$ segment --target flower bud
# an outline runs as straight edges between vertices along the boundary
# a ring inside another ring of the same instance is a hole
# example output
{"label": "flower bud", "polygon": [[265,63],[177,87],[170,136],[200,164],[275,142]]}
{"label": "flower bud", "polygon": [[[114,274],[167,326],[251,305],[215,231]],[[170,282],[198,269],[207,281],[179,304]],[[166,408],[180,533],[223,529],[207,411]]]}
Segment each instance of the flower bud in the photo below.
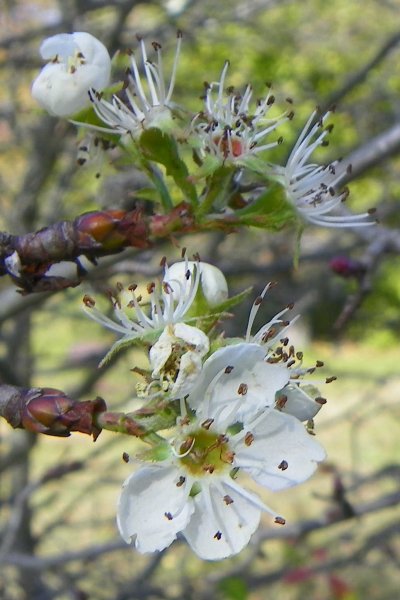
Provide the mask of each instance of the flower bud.
{"label": "flower bud", "polygon": [[227,299],[228,295],[228,284],[221,270],[213,265],[203,262],[185,261],[181,261],[170,266],[166,272],[164,279],[171,287],[175,295],[179,295],[179,286],[174,284],[174,280],[177,282],[182,281],[189,269],[192,273],[194,268],[200,269],[200,283],[203,294],[209,306],[213,307],[217,306]]}
{"label": "flower bud", "polygon": [[365,273],[365,267],[360,261],[352,259],[348,257],[344,256],[338,256],[331,259],[329,265],[331,270],[340,276],[347,278],[353,277],[357,278]]}
{"label": "flower bud", "polygon": [[141,209],[137,209],[129,212],[117,209],[103,211],[94,211],[86,213],[78,217],[74,223],[82,244],[86,243],[90,249],[93,244],[93,240],[99,244],[107,252],[117,251],[127,246],[133,245],[137,247],[144,247],[148,246],[146,226]]}
{"label": "flower bud", "polygon": [[91,435],[96,439],[100,433],[100,431],[94,422],[95,415],[106,410],[105,402],[101,399],[97,398],[93,401],[76,402],[67,396],[61,391],[53,388],[44,388],[37,390],[38,393],[27,400],[25,405],[22,410],[20,427],[30,431],[61,437],[68,437],[72,431],[79,431],[86,434]]}
{"label": "flower bud", "polygon": [[89,91],[93,89],[101,91],[108,86],[110,80],[111,60],[108,51],[102,43],[89,33],[83,32],[76,32],[71,34],[58,34],[44,40],[40,48],[41,58],[49,60],[33,83],[32,88],[32,95],[38,103],[52,115],[63,117],[70,116],[78,112],[90,104]]}

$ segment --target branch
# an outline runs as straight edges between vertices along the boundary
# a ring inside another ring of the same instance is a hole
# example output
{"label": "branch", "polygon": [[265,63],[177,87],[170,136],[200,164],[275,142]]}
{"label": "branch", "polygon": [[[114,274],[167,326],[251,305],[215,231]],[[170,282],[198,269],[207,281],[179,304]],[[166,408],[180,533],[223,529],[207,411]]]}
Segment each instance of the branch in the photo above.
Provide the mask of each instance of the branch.
{"label": "branch", "polygon": [[397,32],[388,39],[378,51],[373,58],[357,71],[348,78],[340,89],[332,93],[328,100],[323,104],[323,112],[329,109],[332,105],[336,105],[344,97],[355,87],[362,83],[368,76],[371,70],[377,66],[400,42],[400,32]]}
{"label": "branch", "polygon": [[[342,163],[343,176],[337,185],[341,186],[358,177],[370,168],[376,166],[384,160],[394,155],[400,151],[400,123],[395,123],[391,128],[381,133],[353,151],[350,155],[345,158]],[[351,166],[351,170],[347,168]]]}
{"label": "branch", "polygon": [[[19,287],[22,294],[28,294],[33,292],[54,291],[79,285],[86,272],[78,261],[79,257],[84,256],[95,264],[97,258],[117,253],[128,247],[144,248],[149,247],[154,239],[167,237],[175,231],[186,233],[194,228],[189,204],[183,203],[174,208],[169,215],[144,215],[142,207],[138,206],[132,211],[117,210],[95,211],[81,215],[73,221],[62,221],[33,233],[18,236],[0,231],[0,276],[8,274]],[[73,280],[62,277],[46,275],[52,265],[62,261],[71,261],[77,264],[77,277]]]}

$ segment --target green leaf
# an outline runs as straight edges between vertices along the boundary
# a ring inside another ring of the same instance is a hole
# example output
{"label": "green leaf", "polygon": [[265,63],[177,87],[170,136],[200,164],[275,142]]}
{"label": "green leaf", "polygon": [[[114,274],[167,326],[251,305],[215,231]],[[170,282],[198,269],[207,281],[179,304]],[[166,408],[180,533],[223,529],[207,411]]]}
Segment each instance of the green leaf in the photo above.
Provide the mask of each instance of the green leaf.
{"label": "green leaf", "polygon": [[198,201],[196,189],[189,179],[189,173],[186,165],[179,155],[178,146],[174,137],[156,128],[149,128],[142,133],[139,139],[139,145],[146,159],[161,164],[165,167],[167,175],[172,177],[185,196],[192,204],[197,205]]}
{"label": "green leaf", "polygon": [[242,209],[236,210],[235,215],[242,224],[269,230],[278,230],[287,224],[298,222],[297,214],[295,210],[285,197],[283,188],[279,184],[274,184],[263,192],[253,203]]}
{"label": "green leaf", "polygon": [[198,210],[198,214],[204,215],[216,210],[223,208],[228,204],[229,194],[231,187],[232,178],[236,170],[231,166],[221,166],[217,168],[207,180],[207,186]]}
{"label": "green leaf", "polygon": [[248,591],[246,582],[238,577],[230,577],[221,581],[218,586],[219,589],[222,593],[225,600],[246,600],[248,597]]}

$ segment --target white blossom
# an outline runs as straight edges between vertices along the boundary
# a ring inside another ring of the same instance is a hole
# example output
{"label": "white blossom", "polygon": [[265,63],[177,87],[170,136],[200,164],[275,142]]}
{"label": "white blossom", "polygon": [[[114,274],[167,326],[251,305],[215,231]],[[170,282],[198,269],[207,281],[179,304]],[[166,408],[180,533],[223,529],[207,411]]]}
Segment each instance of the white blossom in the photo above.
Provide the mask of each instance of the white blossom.
{"label": "white blossom", "polygon": [[123,89],[124,100],[114,94],[110,103],[93,89],[91,97],[95,111],[106,127],[99,127],[82,124],[86,127],[100,131],[112,133],[129,134],[134,137],[138,137],[144,129],[155,127],[165,130],[169,130],[173,124],[173,117],[172,110],[174,106],[172,99],[181,46],[182,36],[180,31],[177,36],[177,47],[171,75],[168,87],[166,84],[160,44],[154,42],[153,47],[157,55],[157,62],[153,63],[148,58],[144,41],[140,40],[144,78],[140,75],[139,66],[134,55],[131,56],[131,68],[127,78],[127,86]]}
{"label": "white blossom", "polygon": [[192,270],[195,268],[200,270],[200,286],[204,296],[209,306],[213,307],[217,306],[226,300],[228,296],[228,285],[225,277],[221,270],[213,265],[204,262],[184,261],[180,261],[170,266],[166,275],[163,280],[170,284],[174,294],[180,294],[181,286],[174,286],[174,280],[181,281],[186,275],[187,269]]}
{"label": "white blossom", "polygon": [[[165,350],[173,347],[171,339],[167,342],[166,337],[173,336],[185,340],[186,336],[190,338],[181,325],[179,329],[175,330],[177,325],[182,323],[194,300],[197,292],[200,280],[200,270],[195,268],[191,271],[187,268],[185,277],[179,280],[171,280],[180,290],[179,295],[173,294],[171,284],[164,282],[158,285],[153,282],[147,285],[147,291],[149,298],[147,305],[143,306],[143,298],[135,293],[138,286],[134,285],[129,288],[128,302],[125,293],[121,303],[122,294],[112,297],[112,305],[116,320],[109,317],[96,308],[95,301],[86,295],[84,301],[84,310],[91,318],[107,328],[119,334],[121,338],[114,344],[103,361],[110,357],[116,350],[139,339],[144,339],[156,342],[165,330],[165,336],[154,350],[152,355],[153,367],[158,372],[167,359]],[[192,339],[194,343],[187,342],[195,352],[197,347],[201,356],[208,351],[208,342],[204,333],[196,328],[192,327]],[[164,265],[164,277],[168,277],[169,270],[167,265]]]}
{"label": "white blossom", "polygon": [[43,59],[49,60],[33,83],[32,88],[32,95],[38,103],[52,115],[63,117],[71,116],[90,104],[89,91],[93,88],[102,91],[110,82],[111,61],[108,51],[100,41],[90,34],[85,32],[76,32],[71,34],[58,34],[44,40],[40,48],[40,52]]}
{"label": "white blossom", "polygon": [[149,354],[150,364],[153,370],[152,375],[153,379],[158,379],[169,384],[168,389],[170,398],[184,397],[190,390],[202,368],[202,359],[209,350],[209,340],[206,334],[196,327],[181,323],[167,325],[156,342],[151,348]]}
{"label": "white blossom", "polygon": [[297,320],[298,315],[290,321],[280,318],[294,306],[288,305],[252,335],[254,321],[262,301],[272,284],[268,283],[253,303],[244,340],[240,338],[233,343],[217,350],[206,360],[202,371],[189,392],[187,400],[192,408],[197,409],[201,403],[209,400],[208,394],[203,400],[202,391],[205,380],[212,375],[215,387],[218,391],[220,409],[224,415],[236,415],[239,421],[258,414],[260,410],[274,407],[303,421],[311,419],[317,414],[325,400],[321,398],[318,389],[303,379],[324,363],[317,361],[316,367],[307,368],[302,366],[302,353],[296,352],[285,335],[288,328]]}
{"label": "white blossom", "polygon": [[279,125],[293,116],[291,112],[275,118],[268,118],[267,115],[274,103],[275,99],[270,90],[264,99],[257,102],[255,109],[252,113],[250,107],[253,93],[252,87],[248,84],[242,96],[228,87],[228,92],[225,91],[225,81],[229,63],[226,61],[219,81],[206,85],[205,104],[204,110],[196,115],[192,122],[193,138],[198,141],[193,145],[199,149],[202,156],[210,155],[215,157],[221,162],[228,162],[240,165],[251,164],[249,159],[261,152],[273,148],[283,141],[281,137],[271,142],[264,139],[275,130]]}
{"label": "white blossom", "polygon": [[[277,523],[284,523],[284,519],[260,500],[256,494],[245,489],[239,482],[241,472],[247,473],[260,485],[273,491],[282,490],[300,483],[309,478],[315,470],[317,462],[324,459],[325,452],[318,442],[310,436],[296,418],[273,409],[267,409],[245,422],[239,432],[229,428],[237,422],[238,414],[232,411],[227,413],[221,405],[221,393],[231,396],[231,406],[238,406],[236,391],[221,384],[220,378],[229,380],[231,373],[224,371],[231,365],[219,355],[217,369],[214,362],[206,362],[203,371],[202,386],[197,388],[196,417],[184,416],[178,423],[178,432],[171,442],[169,457],[162,461],[141,467],[125,481],[118,508],[117,521],[121,535],[127,543],[134,543],[139,552],[152,552],[164,549],[181,533],[198,556],[207,560],[218,560],[238,553],[247,545],[258,525],[262,512],[272,513]],[[238,380],[252,388],[254,372],[244,367]],[[261,347],[254,347],[254,352],[259,351]],[[218,369],[224,365],[223,374]]]}
{"label": "white blossom", "polygon": [[309,162],[310,157],[316,148],[326,145],[326,137],[332,128],[323,126],[330,113],[328,112],[314,123],[317,116],[316,110],[310,117],[303,129],[290,155],[285,168],[277,168],[278,178],[285,188],[287,199],[296,209],[304,219],[314,224],[332,227],[351,227],[368,226],[374,223],[369,212],[356,215],[349,215],[331,214],[344,202],[348,195],[348,189],[338,190],[336,186],[340,186],[344,173],[338,160],[327,165],[319,165]]}

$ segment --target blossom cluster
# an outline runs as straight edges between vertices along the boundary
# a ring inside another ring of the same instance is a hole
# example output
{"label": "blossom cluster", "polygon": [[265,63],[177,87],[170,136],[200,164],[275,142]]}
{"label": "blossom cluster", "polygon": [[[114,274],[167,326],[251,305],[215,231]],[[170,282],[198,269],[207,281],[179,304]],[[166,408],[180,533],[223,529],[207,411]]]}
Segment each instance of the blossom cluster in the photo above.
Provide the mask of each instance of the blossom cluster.
{"label": "blossom cluster", "polygon": [[[247,85],[243,94],[226,85],[229,62],[225,63],[218,81],[207,83],[204,96],[204,104],[197,113],[193,114],[173,99],[173,95],[181,49],[182,35],[178,32],[176,52],[168,84],[165,77],[161,45],[153,41],[156,63],[149,58],[144,41],[139,39],[141,62],[131,51],[126,77],[119,92],[109,95],[106,90],[110,83],[111,60],[106,48],[93,36],[84,32],[69,34],[58,34],[44,41],[41,47],[42,58],[50,60],[33,83],[32,92],[37,101],[53,115],[70,117],[90,106],[93,117],[72,121],[97,136],[110,136],[124,147],[129,143],[140,144],[141,136],[148,130],[157,129],[174,139],[174,150],[184,156],[194,156],[197,169],[191,174],[186,164],[180,163],[180,170],[188,173],[186,181],[178,180],[182,190],[186,194],[188,182],[203,181],[217,172],[222,167],[230,169],[239,178],[244,174],[254,175],[254,189],[262,180],[264,187],[276,183],[283,191],[285,199],[300,219],[313,224],[331,227],[356,227],[372,225],[371,211],[356,215],[343,214],[341,207],[349,192],[340,185],[347,173],[339,161],[320,166],[311,161],[311,154],[319,147],[326,145],[331,126],[325,124],[329,113],[324,114],[314,111],[305,125],[285,165],[275,164],[268,159],[268,152],[283,142],[283,137],[276,132],[282,124],[293,119],[292,101],[288,98],[289,106],[282,114],[273,114],[275,98],[270,89],[263,99],[252,102],[253,92],[251,85]],[[231,210],[227,200],[209,208],[222,212]],[[257,193],[245,198],[246,203],[257,204]],[[202,197],[199,202],[207,206],[209,202]]]}
{"label": "blossom cluster", "polygon": [[308,378],[320,364],[308,369],[302,366],[302,353],[295,351],[286,334],[295,319],[287,320],[286,313],[293,307],[287,306],[255,332],[254,323],[259,308],[271,284],[267,285],[252,306],[246,331],[242,338],[227,338],[216,332],[215,324],[221,321],[227,308],[235,304],[235,298],[229,298],[227,283],[221,271],[209,264],[186,259],[171,266],[165,264],[162,282],[149,284],[145,293],[134,285],[125,290],[120,286],[112,299],[114,318],[102,314],[91,297],[84,297],[84,308],[90,317],[118,334],[119,338],[110,351],[111,355],[123,346],[140,342],[147,347],[149,368],[139,370],[146,383],[140,386],[140,397],[145,403],[144,415],[152,414],[151,407],[168,406],[169,419],[149,417],[149,448],[128,459],[138,466],[124,483],[118,506],[117,521],[121,536],[143,553],[164,550],[178,537],[183,537],[198,556],[207,560],[219,560],[238,553],[247,545],[258,526],[263,513],[268,513],[279,526],[285,523],[284,516],[264,502],[248,483],[249,477],[257,485],[272,491],[283,490],[308,480],[326,453],[310,432],[312,421],[325,401]]}

